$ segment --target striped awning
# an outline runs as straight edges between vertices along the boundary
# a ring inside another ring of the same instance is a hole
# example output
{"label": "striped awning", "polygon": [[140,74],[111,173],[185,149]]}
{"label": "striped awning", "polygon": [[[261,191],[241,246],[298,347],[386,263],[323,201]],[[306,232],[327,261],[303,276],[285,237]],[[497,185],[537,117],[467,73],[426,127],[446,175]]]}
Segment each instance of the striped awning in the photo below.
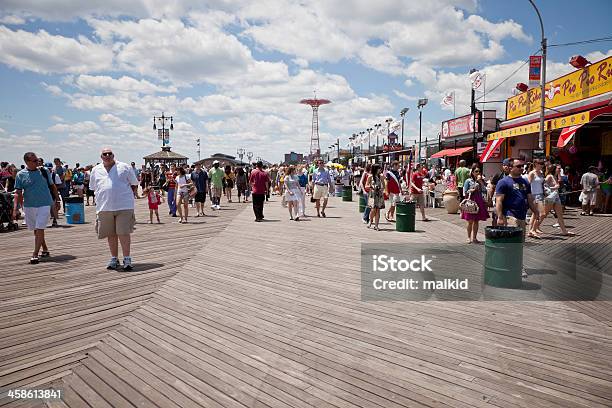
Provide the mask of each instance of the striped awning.
{"label": "striped awning", "polygon": [[576,132],[582,125],[574,125],[576,126],[571,126],[563,128],[560,135],[558,140],[557,145],[558,148],[562,148],[566,146],[575,134]]}
{"label": "striped awning", "polygon": [[487,161],[492,156],[496,149],[500,148],[501,145],[504,140],[503,138],[499,139],[489,140],[483,152],[480,157],[480,162],[483,163]]}

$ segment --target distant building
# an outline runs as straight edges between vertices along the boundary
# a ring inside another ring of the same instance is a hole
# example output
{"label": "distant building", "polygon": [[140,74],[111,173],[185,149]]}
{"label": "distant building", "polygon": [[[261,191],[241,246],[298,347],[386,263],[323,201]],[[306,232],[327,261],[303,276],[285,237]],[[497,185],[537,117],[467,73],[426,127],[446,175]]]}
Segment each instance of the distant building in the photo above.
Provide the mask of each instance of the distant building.
{"label": "distant building", "polygon": [[304,155],[300,153],[296,153],[292,151],[293,152],[284,155],[284,163],[289,164],[295,164],[302,163],[304,159]]}
{"label": "distant building", "polygon": [[243,164],[247,164],[247,162],[242,162],[239,160],[237,160],[235,156],[228,155],[220,153],[215,153],[210,157],[197,161],[193,164],[202,164],[205,168],[210,168],[215,160],[219,161],[221,168],[227,165],[236,166]]}

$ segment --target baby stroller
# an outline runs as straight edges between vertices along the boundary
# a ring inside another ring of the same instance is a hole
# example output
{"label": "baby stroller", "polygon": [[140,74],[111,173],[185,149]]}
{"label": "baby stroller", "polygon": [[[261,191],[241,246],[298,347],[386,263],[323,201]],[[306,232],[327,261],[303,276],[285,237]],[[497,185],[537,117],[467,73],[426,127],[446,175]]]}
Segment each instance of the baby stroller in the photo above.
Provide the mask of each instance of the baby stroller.
{"label": "baby stroller", "polygon": [[13,197],[12,193],[4,192],[0,192],[0,231],[9,230],[7,231],[16,230],[19,228],[18,224],[12,221]]}

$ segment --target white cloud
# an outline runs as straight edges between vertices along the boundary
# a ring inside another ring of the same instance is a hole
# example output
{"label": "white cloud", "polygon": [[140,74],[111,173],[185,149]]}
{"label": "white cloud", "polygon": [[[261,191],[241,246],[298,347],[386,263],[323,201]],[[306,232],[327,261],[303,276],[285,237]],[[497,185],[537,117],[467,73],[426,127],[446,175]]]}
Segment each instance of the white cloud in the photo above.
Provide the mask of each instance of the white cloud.
{"label": "white cloud", "polygon": [[90,121],[81,121],[83,122],[69,123],[58,123],[46,129],[51,132],[66,133],[92,133],[100,129],[99,125],[97,123]]}
{"label": "white cloud", "polygon": [[132,77],[124,76],[115,79],[109,76],[80,75],[75,78],[67,78],[65,83],[74,85],[82,91],[90,93],[98,91],[113,92],[133,92],[147,94],[158,93],[172,93],[177,92],[176,86],[162,86],[154,84],[152,82],[142,79],[138,80]]}
{"label": "white cloud", "polygon": [[15,25],[22,25],[26,23],[26,19],[20,16],[16,15],[5,15],[1,17],[0,18],[0,24]]}
{"label": "white cloud", "polygon": [[112,51],[103,45],[95,43],[81,35],[78,39],[52,35],[43,30],[33,33],[22,30],[13,31],[6,27],[0,25],[0,61],[18,70],[27,70],[43,74],[54,73],[70,73],[93,72],[109,69],[112,64]]}
{"label": "white cloud", "polygon": [[89,23],[101,39],[106,42],[114,41],[116,52],[116,61],[120,69],[151,77],[183,83],[208,82],[212,83],[239,75],[253,67],[254,63],[249,49],[233,36],[225,33],[217,27],[211,26],[207,30],[185,25],[181,20],[162,20],[144,19],[137,21],[100,20],[91,19]]}

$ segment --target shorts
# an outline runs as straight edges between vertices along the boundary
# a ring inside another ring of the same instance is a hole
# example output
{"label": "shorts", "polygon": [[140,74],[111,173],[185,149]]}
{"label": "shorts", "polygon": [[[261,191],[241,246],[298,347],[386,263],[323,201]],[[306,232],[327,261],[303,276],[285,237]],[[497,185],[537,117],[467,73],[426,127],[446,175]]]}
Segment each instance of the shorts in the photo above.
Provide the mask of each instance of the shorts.
{"label": "shorts", "polygon": [[400,202],[401,200],[401,195],[398,193],[389,193],[389,199],[392,205],[394,205]]}
{"label": "shorts", "polygon": [[534,202],[539,203],[544,203],[545,198],[544,194],[536,194],[534,195],[533,196]]}
{"label": "shorts", "polygon": [[523,241],[525,240],[526,230],[527,230],[526,225],[526,220],[517,219],[517,218],[510,216],[506,217],[507,221],[507,225],[510,226],[521,228],[523,232]]}
{"label": "shorts", "polygon": [[581,201],[583,206],[592,205],[596,205],[596,191],[586,192],[583,191],[580,196],[581,197]]}
{"label": "shorts", "polygon": [[46,229],[50,216],[50,206],[43,206],[41,207],[25,207],[23,208],[25,215],[25,220],[28,230],[42,229]]}
{"label": "shorts", "polygon": [[101,211],[97,213],[96,222],[96,230],[98,238],[101,239],[117,235],[128,235],[133,232],[135,223],[135,215],[133,209],[124,209],[126,210],[110,211]]}
{"label": "shorts", "polygon": [[149,209],[152,210],[158,210],[158,208],[159,204],[157,203],[149,203],[148,206]]}
{"label": "shorts", "polygon": [[327,198],[329,194],[329,186],[327,185],[314,185],[313,199],[318,200],[322,198]]}
{"label": "shorts", "polygon": [[213,185],[211,188],[212,196],[217,198],[221,197],[222,193],[222,187]]}
{"label": "shorts", "polygon": [[189,192],[187,191],[178,191],[178,198],[183,198],[183,199],[187,198],[188,200],[189,196]]}
{"label": "shorts", "polygon": [[204,203],[206,200],[206,193],[204,192],[197,192],[195,196],[195,202],[198,203]]}
{"label": "shorts", "polygon": [[425,198],[423,193],[416,194],[412,193],[411,196],[412,200],[416,201],[417,205],[421,208],[425,208]]}
{"label": "shorts", "polygon": [[76,190],[84,190],[84,185],[82,184],[76,184],[72,187]]}
{"label": "shorts", "polygon": [[229,179],[225,181],[225,187],[228,188],[233,189],[234,185],[234,184],[233,180]]}

